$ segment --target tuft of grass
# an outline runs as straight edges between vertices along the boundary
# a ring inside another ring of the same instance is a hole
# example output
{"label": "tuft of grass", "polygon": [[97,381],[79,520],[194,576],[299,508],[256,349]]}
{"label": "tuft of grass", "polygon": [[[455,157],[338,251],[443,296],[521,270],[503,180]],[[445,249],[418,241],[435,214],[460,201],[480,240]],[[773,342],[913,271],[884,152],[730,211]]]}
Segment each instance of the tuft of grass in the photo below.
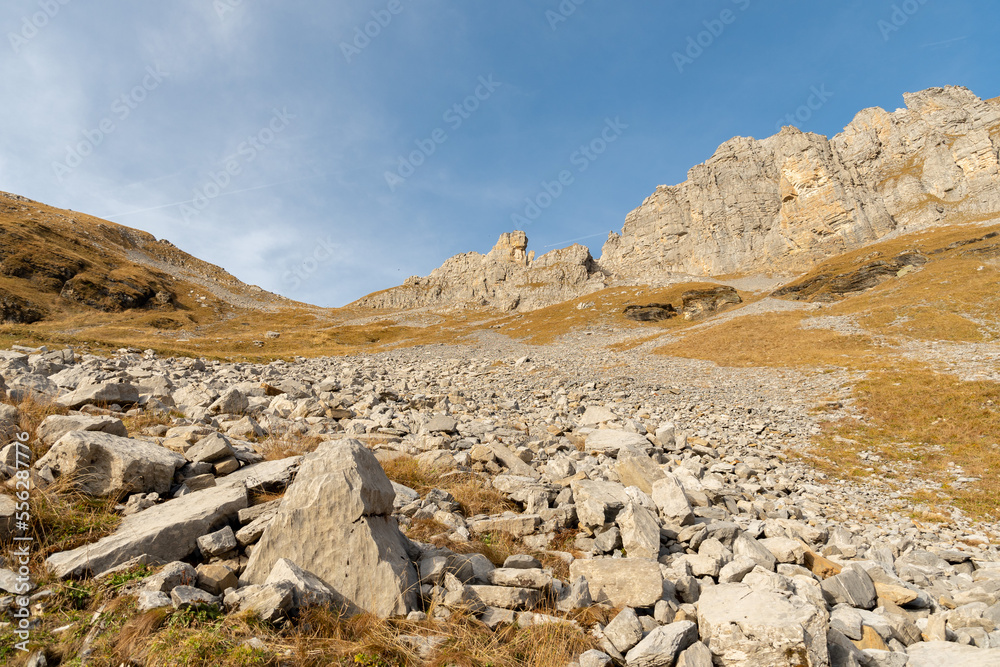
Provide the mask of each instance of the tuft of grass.
{"label": "tuft of grass", "polygon": [[475,476],[428,468],[421,465],[411,457],[403,456],[384,462],[383,468],[390,480],[412,488],[422,495],[435,488],[444,490],[452,494],[467,517],[479,514],[496,514],[515,509],[515,505],[495,490],[484,485],[482,480]]}
{"label": "tuft of grass", "polygon": [[54,553],[71,549],[94,542],[116,530],[122,518],[115,509],[118,498],[95,498],[79,492],[74,486],[71,478],[64,476],[48,487],[36,487],[32,494],[31,505],[32,514],[31,529],[36,545],[35,558],[43,559]]}
{"label": "tuft of grass", "polygon": [[29,396],[19,402],[8,400],[2,401],[18,408],[19,414],[19,427],[21,431],[28,433],[31,437],[29,444],[32,450],[33,461],[42,456],[47,452],[47,446],[43,445],[41,441],[35,437],[37,429],[46,417],[53,415],[68,415],[69,410],[48,400],[33,396]]}
{"label": "tuft of grass", "polygon": [[138,415],[127,415],[121,420],[130,434],[135,434],[140,433],[145,429],[160,426],[172,426],[176,417],[183,417],[182,413],[172,410],[168,413],[156,412],[148,412],[144,410]]}
{"label": "tuft of grass", "polygon": [[302,455],[313,452],[324,441],[324,437],[313,435],[306,436],[290,431],[269,435],[258,443],[258,449],[267,460],[277,460]]}

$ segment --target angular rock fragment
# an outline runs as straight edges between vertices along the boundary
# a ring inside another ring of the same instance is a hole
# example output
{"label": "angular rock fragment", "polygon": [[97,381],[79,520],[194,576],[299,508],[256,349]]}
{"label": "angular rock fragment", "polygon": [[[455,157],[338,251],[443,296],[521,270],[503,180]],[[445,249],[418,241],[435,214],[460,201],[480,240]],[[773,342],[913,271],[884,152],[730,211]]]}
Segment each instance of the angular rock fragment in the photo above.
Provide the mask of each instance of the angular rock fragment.
{"label": "angular rock fragment", "polygon": [[55,403],[68,408],[77,409],[85,405],[109,405],[116,404],[124,406],[133,404],[138,402],[139,396],[138,390],[133,385],[125,383],[101,383],[82,386],[58,398]]}
{"label": "angular rock fragment", "polygon": [[577,559],[570,566],[570,579],[583,577],[587,580],[590,594],[595,602],[603,602],[618,607],[652,607],[661,598],[663,590],[663,581],[659,565],[656,561],[629,558],[625,559]]}
{"label": "angular rock fragment", "polygon": [[722,584],[704,589],[698,603],[698,626],[702,639],[708,643],[716,664],[746,667],[799,667],[803,665],[828,665],[827,636],[827,612],[797,597],[787,597],[776,592],[755,590],[743,583],[735,584]]}
{"label": "angular rock fragment", "polygon": [[221,529],[212,533],[199,537],[196,542],[200,552],[206,558],[226,553],[233,550],[237,547],[237,541],[234,532],[231,527],[227,525]]}
{"label": "angular rock fragment", "polygon": [[874,608],[877,601],[877,591],[869,575],[859,567],[851,567],[836,575],[823,581],[821,585],[825,595],[832,604],[844,603],[856,608],[869,610]]}
{"label": "angular rock fragment", "polygon": [[606,454],[614,456],[623,448],[647,451],[653,447],[646,437],[632,432],[613,429],[598,429],[591,432],[586,438],[585,447],[587,452]]}
{"label": "angular rock fragment", "polygon": [[224,488],[218,487],[189,494],[125,518],[116,532],[93,543],[71,550],[54,554],[45,561],[48,569],[58,577],[81,576],[89,572],[100,573],[143,554],[149,554],[163,561],[176,561],[186,557],[195,551],[197,538],[209,533],[235,518],[238,511],[248,506],[246,489],[239,486]]}
{"label": "angular rock fragment", "polygon": [[604,635],[619,652],[624,654],[641,641],[643,634],[643,626],[633,609],[626,607],[604,628]]}
{"label": "angular rock fragment", "polygon": [[75,415],[71,416],[55,415],[50,415],[43,420],[36,431],[36,436],[43,444],[51,446],[64,435],[72,431],[99,431],[122,437],[128,437],[128,431],[121,420],[110,416],[95,416]]}
{"label": "angular rock fragment", "polygon": [[293,484],[289,487],[275,517],[254,549],[242,578],[250,584],[263,584],[279,558],[287,558],[301,568],[314,574],[337,594],[338,600],[351,613],[365,610],[383,617],[403,615],[417,606],[417,574],[406,550],[405,539],[391,516],[394,494],[392,486],[373,454],[357,440],[323,442],[316,451],[305,459]]}
{"label": "angular rock fragment", "polygon": [[153,443],[120,437],[103,432],[75,431],[64,434],[35,465],[39,470],[47,466],[60,476],[69,476],[75,487],[87,494],[102,497],[135,492],[141,493],[154,492],[165,494],[169,491],[175,470],[184,464],[183,457]]}
{"label": "angular rock fragment", "polygon": [[680,653],[686,649],[698,640],[698,627],[692,621],[682,621],[659,627],[651,631],[632,649],[625,655],[626,663],[629,667],[673,667]]}
{"label": "angular rock fragment", "polygon": [[683,488],[672,475],[665,475],[653,482],[651,496],[664,519],[671,524],[679,526],[684,526],[694,522],[694,514]]}
{"label": "angular rock fragment", "polygon": [[660,526],[654,514],[644,507],[630,500],[615,519],[621,529],[622,544],[626,554],[630,558],[654,559],[658,558],[660,549]]}
{"label": "angular rock fragment", "polygon": [[328,605],[336,599],[336,593],[326,584],[315,575],[299,567],[292,561],[283,558],[278,560],[265,581],[265,585],[290,585],[292,590],[292,608],[299,609],[308,606],[321,606]]}

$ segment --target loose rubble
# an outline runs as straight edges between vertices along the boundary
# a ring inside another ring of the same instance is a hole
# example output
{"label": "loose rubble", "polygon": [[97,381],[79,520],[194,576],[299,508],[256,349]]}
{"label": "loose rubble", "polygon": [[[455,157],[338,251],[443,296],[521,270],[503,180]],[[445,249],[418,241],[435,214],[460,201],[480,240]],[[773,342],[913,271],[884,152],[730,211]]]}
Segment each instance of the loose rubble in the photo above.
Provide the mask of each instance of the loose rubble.
{"label": "loose rubble", "polygon": [[[571,346],[534,349],[528,358],[489,340],[477,347],[435,347],[348,358],[299,359],[262,365],[158,357],[150,351],[123,350],[111,358],[27,349],[0,352],[0,387],[17,387],[68,408],[70,414],[48,417],[31,436],[48,451],[34,463],[33,476],[41,486],[66,481],[86,495],[118,498],[124,519],[113,535],[49,557],[45,566],[59,578],[99,577],[141,563],[156,570],[133,590],[140,610],[212,606],[224,611],[250,611],[279,624],[310,604],[396,617],[445,619],[457,611],[476,614],[487,627],[565,622],[579,626],[601,647],[579,655],[576,665],[709,666],[1000,664],[1000,557],[990,539],[963,523],[927,528],[910,521],[895,500],[837,482],[786,458],[787,449],[806,443],[816,427],[804,396],[834,394],[844,377],[714,368],[700,362],[645,358],[609,373],[600,354],[582,355]],[[389,480],[379,463],[403,456],[427,463],[443,474],[464,475],[503,497],[517,510],[469,516],[444,488],[421,492]],[[0,538],[13,533],[11,449],[0,450]],[[457,547],[503,534],[520,541],[525,551],[498,562]],[[260,445],[268,435],[316,439],[316,448],[304,456],[279,456]],[[581,626],[571,612],[595,606],[606,609],[609,623]],[[165,424],[128,432],[127,417],[166,413]],[[413,634],[407,641],[429,660],[442,642]],[[17,424],[16,407],[0,409],[0,429],[8,438]],[[429,522],[439,532],[425,542],[407,536]],[[0,571],[0,586],[14,564],[8,560]]]}

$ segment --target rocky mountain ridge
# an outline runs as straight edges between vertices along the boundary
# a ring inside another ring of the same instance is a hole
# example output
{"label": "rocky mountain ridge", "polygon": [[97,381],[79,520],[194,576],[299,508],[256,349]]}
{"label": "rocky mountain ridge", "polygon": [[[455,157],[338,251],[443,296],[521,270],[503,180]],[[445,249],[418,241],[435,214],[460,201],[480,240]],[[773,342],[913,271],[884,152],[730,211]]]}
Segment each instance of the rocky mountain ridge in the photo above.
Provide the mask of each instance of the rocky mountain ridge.
{"label": "rocky mountain ridge", "polygon": [[896,232],[906,233],[935,226],[983,222],[1000,217],[1000,98],[983,101],[965,87],[946,87],[905,94],[906,108],[891,112],[875,107],[861,111],[841,133],[830,138],[789,127],[763,141],[739,136],[723,144],[709,160],[691,169],[684,184],[660,187],[627,217],[621,233],[611,233],[596,261],[585,247],[576,245],[533,258],[523,232],[504,234],[490,254],[469,253],[451,258],[426,278],[411,277],[404,285],[364,297],[354,305],[376,308],[452,307],[458,305],[488,306],[503,311],[536,309],[616,284],[663,284],[680,276],[701,278],[731,274],[775,273],[790,277],[806,271],[823,259],[867,245]]}
{"label": "rocky mountain ridge", "polygon": [[597,265],[586,247],[578,244],[549,252],[536,259],[534,251],[527,251],[528,238],[523,230],[502,234],[493,249],[486,255],[474,252],[454,256],[425,278],[410,276],[402,286],[374,293],[357,301],[351,305],[380,309],[404,309],[451,304],[464,304],[491,307],[503,311],[532,310],[607,287],[607,276]]}

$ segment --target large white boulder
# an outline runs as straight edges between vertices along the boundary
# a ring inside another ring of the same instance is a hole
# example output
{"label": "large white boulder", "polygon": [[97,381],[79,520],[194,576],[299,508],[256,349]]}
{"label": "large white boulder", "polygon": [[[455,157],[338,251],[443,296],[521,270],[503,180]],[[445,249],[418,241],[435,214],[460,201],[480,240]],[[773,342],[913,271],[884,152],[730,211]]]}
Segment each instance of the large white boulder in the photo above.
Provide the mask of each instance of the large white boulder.
{"label": "large white boulder", "polygon": [[418,591],[416,570],[407,553],[405,539],[392,516],[394,490],[374,455],[357,440],[324,442],[314,453],[307,456],[270,524],[254,549],[242,579],[251,584],[264,584],[279,559],[285,558],[319,578],[334,591],[340,604],[351,614],[363,610],[384,617],[403,615],[416,608]]}
{"label": "large white boulder", "polygon": [[658,561],[633,558],[622,559],[576,559],[570,566],[570,581],[582,576],[587,580],[592,598],[595,602],[606,603],[616,607],[651,607],[662,598],[663,582],[660,567]]}
{"label": "large white boulder", "polygon": [[711,650],[715,664],[720,667],[818,667],[828,665],[827,634],[828,615],[826,611],[800,598],[765,590],[756,590],[742,583],[732,583],[703,588],[698,604],[698,621],[700,634]]}
{"label": "large white boulder", "polygon": [[36,464],[38,470],[48,465],[58,476],[69,476],[74,486],[85,493],[102,497],[133,492],[137,493],[156,492],[164,495],[169,491],[175,470],[185,464],[184,457],[154,443],[126,438],[99,431],[73,431],[62,436]]}

